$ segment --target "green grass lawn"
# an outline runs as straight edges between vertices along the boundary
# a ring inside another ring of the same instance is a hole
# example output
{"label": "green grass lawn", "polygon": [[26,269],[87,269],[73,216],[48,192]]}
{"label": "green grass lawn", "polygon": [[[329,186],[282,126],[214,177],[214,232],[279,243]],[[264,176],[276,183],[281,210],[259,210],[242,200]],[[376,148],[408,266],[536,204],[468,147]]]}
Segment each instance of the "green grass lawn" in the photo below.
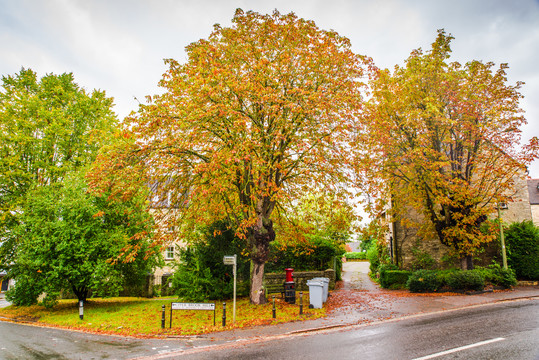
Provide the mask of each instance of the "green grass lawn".
{"label": "green grass lawn", "polygon": [[[11,306],[0,310],[0,316],[16,321],[29,321],[53,326],[111,334],[138,336],[193,335],[253,326],[258,325],[268,325],[286,322],[317,318],[325,316],[325,309],[308,309],[308,295],[303,297],[303,315],[299,316],[299,296],[296,305],[287,304],[281,299],[276,299],[276,319],[272,319],[272,303],[256,306],[250,304],[248,298],[237,299],[236,324],[232,324],[232,315],[233,301],[226,301],[226,327],[222,326],[222,315],[223,302],[216,302],[215,327],[213,323],[214,311],[173,310],[172,328],[169,329],[170,323],[170,303],[179,300],[171,299],[120,298],[100,299],[89,299],[84,306],[84,320],[79,319],[78,304],[77,300],[62,300],[50,310],[40,305],[25,307]],[[166,305],[166,329],[161,329],[162,305]]]}

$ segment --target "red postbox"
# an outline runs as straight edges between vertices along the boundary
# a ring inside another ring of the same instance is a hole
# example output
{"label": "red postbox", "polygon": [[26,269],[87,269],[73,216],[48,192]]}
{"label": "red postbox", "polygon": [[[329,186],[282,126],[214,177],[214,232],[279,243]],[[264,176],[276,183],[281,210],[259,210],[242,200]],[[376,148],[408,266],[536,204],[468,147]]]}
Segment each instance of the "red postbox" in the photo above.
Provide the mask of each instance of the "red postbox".
{"label": "red postbox", "polygon": [[285,268],[286,276],[286,280],[283,285],[284,287],[284,291],[285,301],[292,304],[295,304],[295,284],[293,280],[293,269],[291,268],[287,268],[286,270]]}
{"label": "red postbox", "polygon": [[284,281],[289,282],[293,282],[293,269],[291,268],[287,268],[285,269],[286,275],[286,280]]}

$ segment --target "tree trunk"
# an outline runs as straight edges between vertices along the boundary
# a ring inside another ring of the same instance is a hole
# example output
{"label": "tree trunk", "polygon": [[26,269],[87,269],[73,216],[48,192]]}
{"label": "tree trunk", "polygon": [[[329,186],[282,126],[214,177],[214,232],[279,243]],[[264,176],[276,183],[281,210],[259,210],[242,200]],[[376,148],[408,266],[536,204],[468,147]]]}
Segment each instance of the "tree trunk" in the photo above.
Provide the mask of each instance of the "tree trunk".
{"label": "tree trunk", "polygon": [[78,301],[82,301],[85,302],[87,298],[88,294],[88,290],[85,286],[78,288],[74,286],[72,286],[72,289],[75,295],[77,296],[78,300]]}
{"label": "tree trunk", "polygon": [[264,289],[262,289],[264,273],[264,267],[269,255],[269,243],[275,239],[275,233],[273,229],[273,225],[271,219],[264,219],[261,222],[262,226],[253,226],[251,236],[251,273],[250,302],[253,304],[258,305],[267,303]]}
{"label": "tree trunk", "polygon": [[265,262],[256,262],[255,260],[251,260],[251,276],[250,303],[258,305],[267,303],[266,295],[264,289],[262,288]]}

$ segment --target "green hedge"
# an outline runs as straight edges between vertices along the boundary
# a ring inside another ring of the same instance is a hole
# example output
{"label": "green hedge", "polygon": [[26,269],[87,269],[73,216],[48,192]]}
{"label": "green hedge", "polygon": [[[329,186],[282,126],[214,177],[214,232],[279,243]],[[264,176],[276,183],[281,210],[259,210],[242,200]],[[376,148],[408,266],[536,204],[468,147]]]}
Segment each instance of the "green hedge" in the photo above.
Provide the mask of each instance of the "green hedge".
{"label": "green hedge", "polygon": [[517,278],[528,280],[539,280],[539,227],[535,226],[531,221],[523,221],[525,222],[511,224],[506,232],[506,239],[508,258],[508,263],[511,268],[515,270]]}
{"label": "green hedge", "polygon": [[408,279],[413,272],[402,270],[382,270],[380,273],[380,285],[384,288],[388,288],[392,289],[397,288],[402,288],[406,286]]}
{"label": "green hedge", "polygon": [[367,258],[367,253],[365,252],[346,252],[344,255],[347,261],[348,260],[366,260]]}
{"label": "green hedge", "polygon": [[473,270],[466,270],[464,271],[457,271],[450,273],[446,280],[449,287],[453,290],[462,291],[482,291],[484,288],[485,282],[484,278],[479,271]]}
{"label": "green hedge", "polygon": [[418,270],[410,275],[407,281],[406,286],[411,292],[434,292],[441,288],[443,284],[442,280],[437,271],[433,270]]}
{"label": "green hedge", "polygon": [[513,270],[501,268],[499,264],[493,264],[487,267],[479,267],[473,270],[418,270],[410,275],[406,284],[407,288],[412,292],[433,292],[443,289],[457,291],[479,291],[483,290],[486,284],[507,288],[516,285],[516,278]]}

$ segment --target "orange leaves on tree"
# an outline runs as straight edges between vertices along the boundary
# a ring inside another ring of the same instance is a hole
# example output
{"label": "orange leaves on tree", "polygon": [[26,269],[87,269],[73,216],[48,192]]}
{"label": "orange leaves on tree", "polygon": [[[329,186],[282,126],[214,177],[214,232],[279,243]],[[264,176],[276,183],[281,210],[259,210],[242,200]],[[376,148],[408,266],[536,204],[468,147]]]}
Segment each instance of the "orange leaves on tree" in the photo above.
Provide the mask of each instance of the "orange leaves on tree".
{"label": "orange leaves on tree", "polygon": [[478,229],[497,202],[511,199],[514,177],[524,176],[525,165],[538,156],[537,138],[532,139],[529,145],[520,150],[514,145],[520,142],[520,128],[526,121],[519,106],[521,82],[510,86],[506,78],[506,63],[494,70],[494,64],[472,61],[464,65],[447,62],[451,51],[449,45],[453,37],[440,30],[431,50],[425,53],[420,50],[413,51],[403,67],[397,66],[392,74],[386,70],[374,72],[371,83],[374,94],[368,106],[366,134],[359,142],[371,156],[365,158],[360,171],[368,175],[371,192],[386,193],[386,198],[390,198],[394,214],[405,218],[412,209],[420,215],[417,225],[424,234],[431,233],[462,256],[471,256],[484,243],[493,239]]}
{"label": "orange leaves on tree", "polygon": [[[151,102],[140,107],[140,112],[124,121],[124,131],[129,132],[134,140],[128,149],[103,160],[115,174],[142,179],[144,183],[161,183],[158,191],[169,199],[174,212],[164,208],[156,216],[175,218],[169,221],[183,224],[182,231],[191,229],[200,224],[226,218],[234,224],[237,235],[249,239],[249,252],[254,262],[262,266],[265,261],[268,242],[273,239],[273,214],[276,207],[290,212],[294,204],[307,192],[325,191],[330,192],[351,182],[350,159],[355,148],[349,145],[359,124],[356,114],[362,106],[365,86],[362,79],[369,60],[352,52],[349,40],[332,31],[320,30],[313,22],[302,19],[293,14],[282,15],[276,11],[269,15],[237,11],[229,29],[217,26],[209,37],[186,46],[187,60],[183,65],[172,59],[165,61],[169,68],[159,83],[165,92],[153,97]],[[130,193],[128,181],[119,181],[126,195]]]}

